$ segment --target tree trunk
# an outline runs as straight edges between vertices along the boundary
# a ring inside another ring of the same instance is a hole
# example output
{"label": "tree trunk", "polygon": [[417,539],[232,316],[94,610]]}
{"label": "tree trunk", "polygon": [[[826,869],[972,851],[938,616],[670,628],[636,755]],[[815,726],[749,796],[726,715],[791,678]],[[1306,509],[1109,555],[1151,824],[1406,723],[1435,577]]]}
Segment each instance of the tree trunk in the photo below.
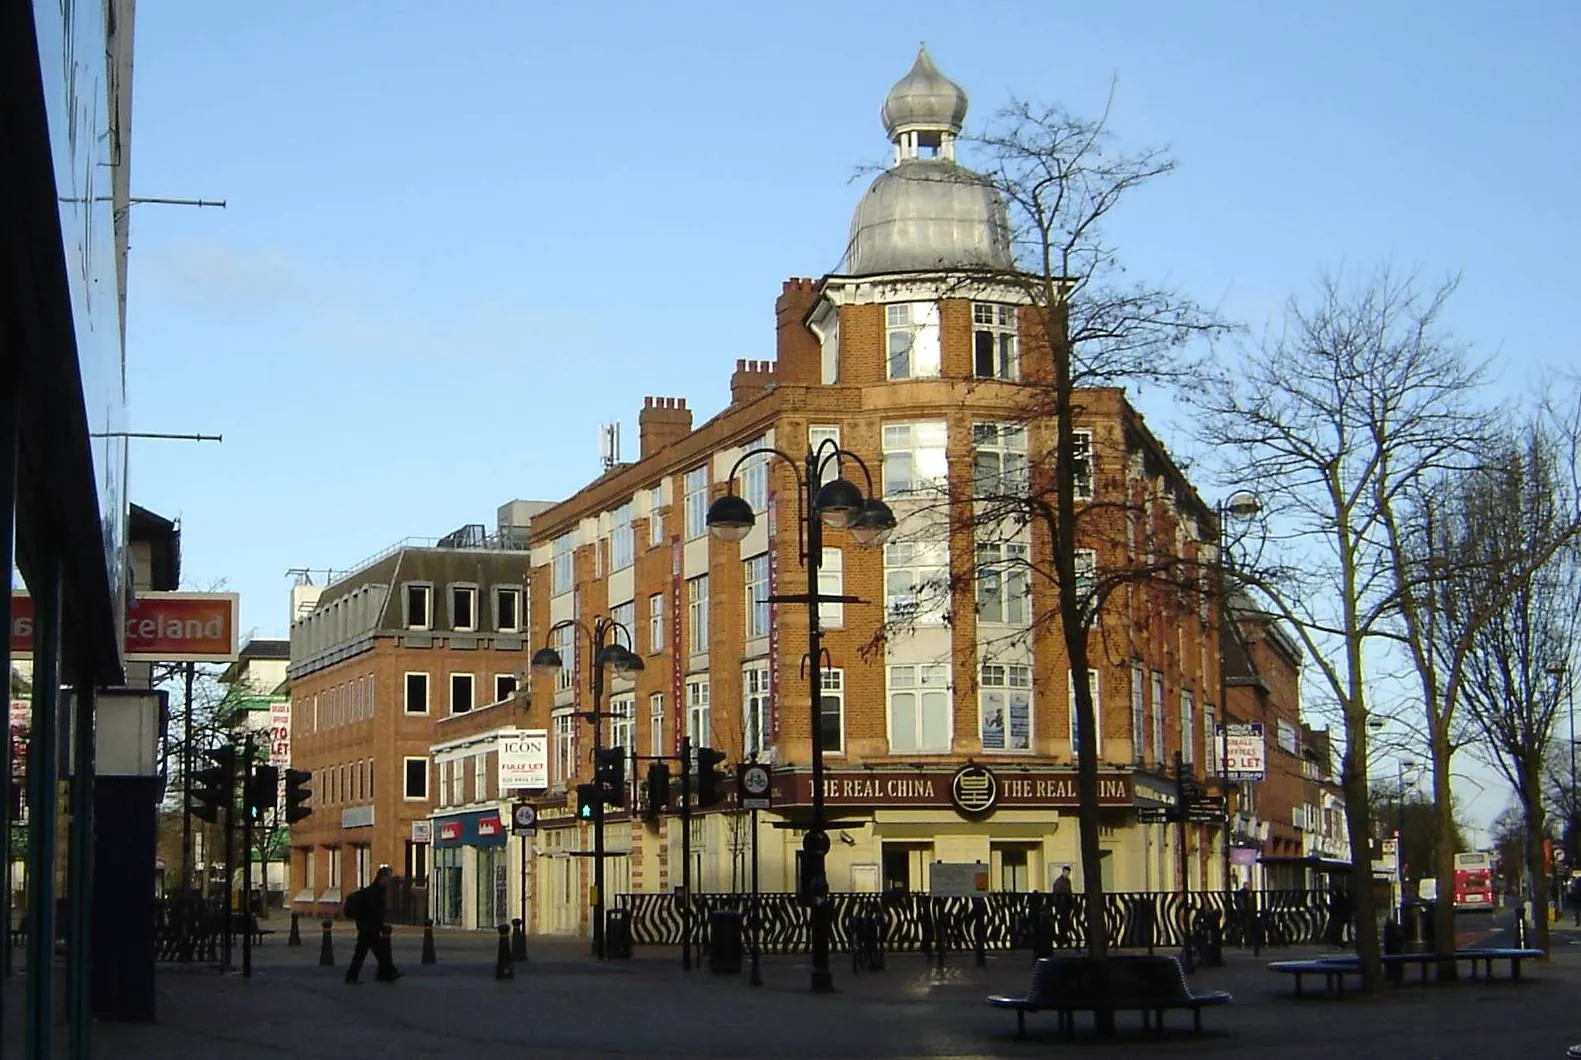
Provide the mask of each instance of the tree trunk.
{"label": "tree trunk", "polygon": [[1529,877],[1532,881],[1532,898],[1530,910],[1534,933],[1529,945],[1548,953],[1550,941],[1550,927],[1547,907],[1548,883],[1544,854],[1544,814],[1539,800],[1527,814],[1526,837]]}
{"label": "tree trunk", "polygon": [[1379,941],[1376,925],[1376,908],[1371,881],[1371,837],[1368,784],[1365,765],[1366,718],[1364,713],[1353,709],[1346,714],[1346,750],[1344,755],[1341,780],[1347,808],[1347,829],[1350,841],[1352,870],[1351,895],[1357,953],[1362,969],[1362,990],[1367,993],[1376,990],[1381,980]]}
{"label": "tree trunk", "polygon": [[1454,957],[1456,948],[1455,931],[1454,851],[1452,841],[1455,829],[1452,795],[1450,788],[1451,747],[1447,732],[1442,726],[1435,726],[1430,739],[1437,831],[1433,860],[1438,892],[1433,918],[1435,949],[1440,959],[1438,963],[1438,979],[1445,981],[1458,980],[1458,965]]}

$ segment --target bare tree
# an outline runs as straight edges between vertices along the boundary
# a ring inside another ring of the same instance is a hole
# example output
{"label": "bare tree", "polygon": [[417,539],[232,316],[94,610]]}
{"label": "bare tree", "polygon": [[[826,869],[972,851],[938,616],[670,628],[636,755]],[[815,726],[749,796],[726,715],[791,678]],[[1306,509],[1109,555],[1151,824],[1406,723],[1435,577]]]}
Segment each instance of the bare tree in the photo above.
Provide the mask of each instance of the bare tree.
{"label": "bare tree", "polygon": [[[1367,776],[1371,681],[1384,653],[1400,641],[1397,625],[1402,589],[1410,577],[1402,566],[1404,542],[1390,532],[1391,512],[1404,494],[1474,460],[1488,432],[1485,416],[1470,405],[1481,376],[1443,332],[1439,317],[1454,283],[1425,292],[1384,270],[1354,289],[1325,278],[1310,303],[1290,302],[1282,334],[1249,349],[1230,374],[1196,393],[1201,437],[1217,454],[1228,480],[1256,488],[1272,521],[1259,570],[1244,572],[1301,637],[1324,692],[1342,715],[1345,743],[1340,777],[1349,813],[1356,935],[1367,990],[1381,979],[1371,869]],[[1435,770],[1435,795],[1449,805],[1447,760]]]}
{"label": "bare tree", "polygon": [[[1218,317],[1174,289],[1130,280],[1103,228],[1111,213],[1134,192],[1174,169],[1174,161],[1161,149],[1126,150],[1114,142],[1106,112],[1094,121],[1056,107],[1017,102],[1000,112],[982,134],[964,139],[978,172],[957,169],[955,178],[975,183],[1006,208],[1011,267],[956,269],[952,289],[957,298],[995,290],[1022,304],[1020,372],[978,371],[973,385],[1003,387],[1005,418],[1026,428],[1025,467],[984,474],[981,468],[946,492],[953,561],[945,593],[953,600],[974,596],[984,577],[1022,581],[1031,607],[1018,637],[1059,637],[1070,666],[1075,721],[1079,836],[1087,947],[1095,958],[1107,955],[1098,815],[1100,763],[1088,645],[1106,602],[1128,581],[1158,579],[1175,591],[1176,561],[1141,554],[1133,565],[1097,569],[1083,560],[1101,539],[1113,542],[1141,523],[1139,499],[1120,487],[1110,494],[1092,490],[1092,452],[1079,445],[1075,424],[1091,401],[1117,399],[1119,386],[1146,381],[1174,384],[1190,374],[1187,346],[1193,339],[1225,329]],[[1178,504],[1182,522],[1191,522],[1200,541],[1206,513],[1179,471],[1156,446],[1140,441],[1146,432],[1133,414],[1126,435]],[[1033,547],[1011,556],[1003,546],[1031,536]],[[990,563],[981,562],[985,548],[1001,546]]]}
{"label": "bare tree", "polygon": [[[1575,602],[1581,595],[1581,555],[1574,546],[1554,548],[1573,539],[1577,525],[1577,493],[1560,439],[1539,421],[1491,453],[1486,465],[1444,483],[1417,509],[1424,552],[1418,562],[1436,575],[1419,613],[1426,622],[1435,669],[1462,674],[1458,697],[1481,740],[1471,745],[1510,783],[1522,815],[1534,900],[1546,894],[1543,840],[1547,833],[1544,780],[1563,688],[1560,680],[1581,641],[1581,622]],[[1548,917],[1536,918],[1538,948],[1548,949]]]}

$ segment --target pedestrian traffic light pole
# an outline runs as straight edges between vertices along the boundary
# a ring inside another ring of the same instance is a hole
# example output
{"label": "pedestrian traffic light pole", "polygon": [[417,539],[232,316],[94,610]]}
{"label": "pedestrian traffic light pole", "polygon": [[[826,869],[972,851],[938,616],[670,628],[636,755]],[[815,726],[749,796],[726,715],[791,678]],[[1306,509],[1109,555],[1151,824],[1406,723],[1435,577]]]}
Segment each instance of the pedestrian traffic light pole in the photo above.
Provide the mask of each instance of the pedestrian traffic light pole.
{"label": "pedestrian traffic light pole", "polygon": [[[823,651],[821,641],[820,606],[823,602],[862,603],[858,598],[822,594],[819,587],[824,525],[849,531],[857,544],[881,545],[897,524],[889,506],[873,496],[872,476],[864,461],[828,438],[808,450],[801,462],[775,447],[750,449],[735,461],[728,480],[732,489],[711,504],[705,520],[713,537],[727,541],[741,541],[753,528],[757,516],[749,503],[733,492],[734,477],[746,460],[765,455],[778,456],[797,473],[798,541],[807,578],[807,593],[769,596],[771,602],[805,604],[807,610],[811,769],[811,820],[803,840],[803,896],[808,901],[812,957],[811,989],[815,992],[833,991],[829,961],[832,927],[825,859],[830,846],[825,812],[823,779],[825,750],[822,717]],[[858,465],[867,483],[867,494],[837,474],[843,458]],[[837,472],[828,482],[823,481],[826,470]]]}
{"label": "pedestrian traffic light pole", "polygon": [[589,721],[593,731],[593,757],[596,786],[599,790],[592,818],[594,845],[594,879],[591,897],[593,956],[601,960],[606,956],[604,912],[605,807],[624,803],[623,780],[625,748],[607,757],[603,744],[603,701],[606,667],[617,676],[626,676],[643,669],[643,661],[632,649],[632,634],[624,625],[605,616],[597,616],[590,628],[577,619],[568,619],[554,624],[547,632],[546,645],[534,654],[531,664],[535,671],[551,679],[564,667],[564,660],[547,642],[561,629],[576,629],[587,636],[592,647],[590,674],[592,709],[573,715]]}

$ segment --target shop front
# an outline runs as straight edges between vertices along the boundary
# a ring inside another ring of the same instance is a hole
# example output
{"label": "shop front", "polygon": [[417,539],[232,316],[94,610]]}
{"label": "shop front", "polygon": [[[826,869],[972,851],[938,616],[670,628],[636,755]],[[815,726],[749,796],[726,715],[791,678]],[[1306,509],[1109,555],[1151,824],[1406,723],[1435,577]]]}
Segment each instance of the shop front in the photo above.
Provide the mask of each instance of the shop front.
{"label": "shop front", "polygon": [[508,828],[497,808],[437,817],[433,819],[434,853],[434,918],[437,925],[470,929],[490,929],[510,919],[510,882],[505,848]]}

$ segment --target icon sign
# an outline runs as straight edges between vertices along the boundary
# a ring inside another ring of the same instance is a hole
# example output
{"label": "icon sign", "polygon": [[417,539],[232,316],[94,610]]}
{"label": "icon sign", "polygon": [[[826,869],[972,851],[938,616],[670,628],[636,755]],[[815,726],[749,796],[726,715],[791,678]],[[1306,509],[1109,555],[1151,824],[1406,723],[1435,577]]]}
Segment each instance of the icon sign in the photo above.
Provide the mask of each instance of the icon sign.
{"label": "icon sign", "polygon": [[512,810],[512,834],[518,836],[534,836],[536,831],[536,808],[529,804],[516,804]]}
{"label": "icon sign", "polygon": [[996,807],[999,794],[999,788],[996,776],[987,768],[973,764],[968,764],[957,771],[952,778],[950,790],[951,800],[958,812],[965,816],[972,817],[987,815]]}
{"label": "icon sign", "polygon": [[746,809],[767,809],[771,807],[771,778],[769,769],[766,765],[758,763],[744,763],[738,767],[737,776],[741,805]]}

